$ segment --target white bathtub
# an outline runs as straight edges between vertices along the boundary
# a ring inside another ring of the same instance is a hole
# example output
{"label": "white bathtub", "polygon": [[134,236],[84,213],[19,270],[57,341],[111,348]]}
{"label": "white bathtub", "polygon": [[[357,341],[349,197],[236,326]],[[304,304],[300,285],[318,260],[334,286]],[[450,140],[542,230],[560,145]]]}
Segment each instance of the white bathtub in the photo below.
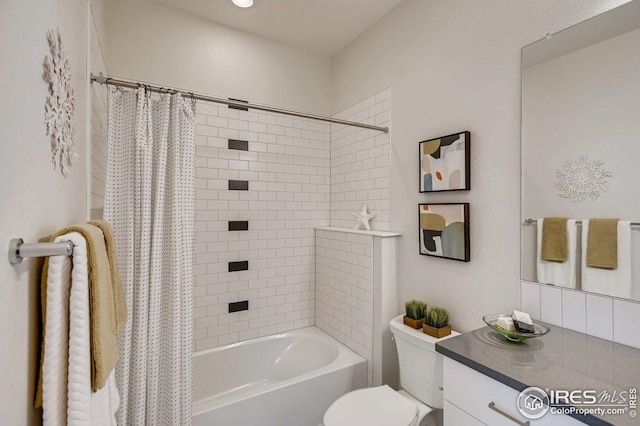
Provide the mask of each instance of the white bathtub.
{"label": "white bathtub", "polygon": [[193,381],[194,387],[193,426],[316,426],[322,423],[323,414],[333,401],[347,392],[367,386],[367,361],[314,326],[277,335],[265,337],[194,353]]}

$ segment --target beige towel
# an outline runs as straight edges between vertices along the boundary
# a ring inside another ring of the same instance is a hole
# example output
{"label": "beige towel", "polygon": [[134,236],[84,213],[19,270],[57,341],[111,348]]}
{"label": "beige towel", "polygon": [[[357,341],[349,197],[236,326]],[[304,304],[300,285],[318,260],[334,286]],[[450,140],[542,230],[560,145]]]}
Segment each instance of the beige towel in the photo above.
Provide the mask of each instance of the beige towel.
{"label": "beige towel", "polygon": [[541,258],[547,261],[560,262],[565,262],[568,258],[567,222],[568,218],[560,217],[549,217],[543,219],[542,242],[542,251]]}
{"label": "beige towel", "polygon": [[[87,244],[89,275],[89,296],[91,355],[92,374],[91,383],[93,392],[103,388],[119,357],[116,339],[118,330],[126,321],[126,307],[115,255],[115,248],[109,226],[104,222],[98,227],[88,223],[70,226],[60,231],[51,238],[52,242],[56,237],[72,232],[78,232],[86,239]],[[46,321],[46,296],[48,265],[48,258],[45,258],[41,284],[42,314],[43,326]],[[42,404],[42,369],[41,367],[35,402],[36,408]],[[41,349],[41,363],[44,358],[44,334]],[[101,231],[101,227],[108,230],[105,234]],[[113,253],[112,257],[107,256],[109,251]]]}
{"label": "beige towel", "polygon": [[116,251],[116,247],[112,229],[108,222],[100,220],[88,221],[88,223],[100,228],[103,234],[107,252],[110,268],[113,289],[116,318],[116,328],[118,332],[127,320],[127,308],[123,288],[119,271]]}
{"label": "beige towel", "polygon": [[587,256],[586,261],[588,266],[606,269],[616,269],[618,261],[618,238],[617,231],[618,219],[590,219],[589,224],[587,247]]}

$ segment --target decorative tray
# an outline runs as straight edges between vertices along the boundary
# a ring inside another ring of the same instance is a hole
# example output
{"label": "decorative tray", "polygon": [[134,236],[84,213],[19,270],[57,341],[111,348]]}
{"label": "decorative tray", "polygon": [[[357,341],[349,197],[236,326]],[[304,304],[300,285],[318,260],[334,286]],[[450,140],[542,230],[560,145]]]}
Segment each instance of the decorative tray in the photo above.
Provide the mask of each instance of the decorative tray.
{"label": "decorative tray", "polygon": [[521,342],[530,338],[538,337],[547,334],[550,330],[548,326],[534,322],[533,321],[534,333],[523,333],[515,331],[508,331],[497,326],[496,324],[498,317],[503,316],[510,317],[509,315],[501,314],[490,314],[483,317],[484,322],[491,328],[499,333],[507,339],[507,340],[515,342]]}

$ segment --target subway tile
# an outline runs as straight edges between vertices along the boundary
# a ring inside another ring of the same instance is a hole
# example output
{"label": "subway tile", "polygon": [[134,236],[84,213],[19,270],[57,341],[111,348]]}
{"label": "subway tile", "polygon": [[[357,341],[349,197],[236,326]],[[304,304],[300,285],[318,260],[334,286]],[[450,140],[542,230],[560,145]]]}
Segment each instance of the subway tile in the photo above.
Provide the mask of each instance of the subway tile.
{"label": "subway tile", "polygon": [[532,319],[536,320],[540,320],[541,311],[540,308],[540,285],[537,283],[521,281],[521,295],[520,310],[521,310],[530,314]]}
{"label": "subway tile", "polygon": [[608,297],[599,296],[594,294],[586,294],[586,334],[609,340],[613,340],[613,300]]}
{"label": "subway tile", "polygon": [[562,289],[562,327],[583,333],[586,333],[586,300],[585,293],[572,290]]}
{"label": "subway tile", "polygon": [[640,349],[640,334],[637,327],[640,322],[640,303],[636,302],[618,299],[613,299],[613,341]]}
{"label": "subway tile", "polygon": [[[325,255],[341,248],[335,242],[345,242],[342,236],[316,241],[314,227],[331,223],[352,227],[351,211],[359,210],[365,197],[387,197],[388,200],[368,199],[378,216],[373,229],[388,228],[389,206],[388,139],[377,138],[376,133],[261,112],[246,112],[214,107],[209,112],[199,109],[198,134],[201,141],[196,159],[198,184],[197,205],[197,251],[198,273],[196,284],[200,289],[194,293],[195,304],[207,304],[198,308],[198,319],[207,320],[206,324],[230,325],[231,329],[215,329],[204,335],[201,328],[194,336],[195,348],[201,349],[315,324],[315,313],[325,309],[337,314],[340,321],[349,318],[337,308],[371,309],[371,295],[364,290],[370,277],[370,249],[353,243],[342,248],[349,257],[351,266],[357,266],[355,274],[339,275],[345,284],[352,287],[347,304],[335,302],[330,306],[315,303],[316,288],[319,295],[327,294],[330,300],[335,294],[320,274],[316,283],[316,259],[320,268],[327,259],[335,262],[323,272],[332,276],[347,264]],[[354,117],[358,114],[373,122],[379,114],[388,110],[388,92],[370,97],[347,111]],[[334,324],[335,334],[346,339],[360,352],[367,352],[370,342],[362,331],[355,328],[351,338],[334,318],[328,318],[323,324]],[[220,321],[230,321],[224,301],[240,297],[252,301],[242,320],[232,325]],[[227,272],[227,262],[241,261],[251,259],[251,271]],[[249,191],[227,191],[228,180],[243,180],[251,182]],[[229,221],[249,221],[251,231],[229,231]],[[228,139],[246,140],[248,152],[229,149]],[[357,318],[370,318],[370,314],[357,311]],[[348,163],[357,158],[359,162],[354,166]],[[360,193],[363,187],[373,192]]]}
{"label": "subway tile", "polygon": [[561,290],[562,289],[546,285],[540,287],[541,293],[541,315],[540,320],[554,325],[561,326],[562,324],[562,294]]}

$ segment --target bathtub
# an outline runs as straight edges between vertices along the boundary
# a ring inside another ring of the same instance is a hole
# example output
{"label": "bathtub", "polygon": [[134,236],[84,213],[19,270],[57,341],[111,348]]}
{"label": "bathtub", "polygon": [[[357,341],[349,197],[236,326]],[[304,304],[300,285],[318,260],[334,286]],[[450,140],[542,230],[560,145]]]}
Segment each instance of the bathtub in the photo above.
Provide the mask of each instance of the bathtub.
{"label": "bathtub", "polygon": [[314,326],[277,335],[260,338],[194,353],[193,362],[194,403],[193,408],[193,426],[316,426],[321,424],[324,412],[335,399],[350,391],[367,386],[367,361]]}

